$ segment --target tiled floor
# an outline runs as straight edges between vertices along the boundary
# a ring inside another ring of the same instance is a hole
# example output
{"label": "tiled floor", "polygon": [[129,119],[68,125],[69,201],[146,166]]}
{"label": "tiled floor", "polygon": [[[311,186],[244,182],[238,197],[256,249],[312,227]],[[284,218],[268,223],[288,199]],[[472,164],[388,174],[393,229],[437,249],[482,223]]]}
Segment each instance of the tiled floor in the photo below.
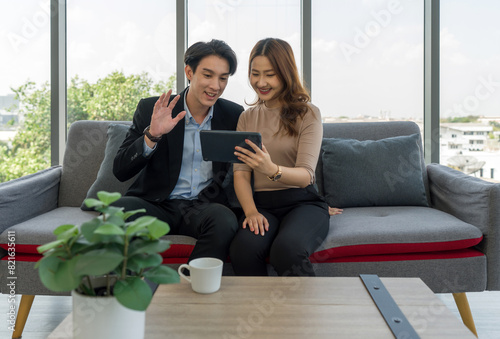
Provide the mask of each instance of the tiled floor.
{"label": "tiled floor", "polygon": [[[27,324],[24,331],[23,339],[44,339],[71,311],[71,297],[41,296],[37,296],[34,301]],[[500,339],[500,292],[481,292],[479,293],[467,293],[468,298],[475,322],[478,333],[480,339]],[[6,320],[0,322],[0,338],[11,338],[12,333],[8,330],[7,325],[9,306],[7,295],[0,294],[0,312]],[[438,294],[438,296],[459,319],[460,317],[453,298],[451,294]]]}

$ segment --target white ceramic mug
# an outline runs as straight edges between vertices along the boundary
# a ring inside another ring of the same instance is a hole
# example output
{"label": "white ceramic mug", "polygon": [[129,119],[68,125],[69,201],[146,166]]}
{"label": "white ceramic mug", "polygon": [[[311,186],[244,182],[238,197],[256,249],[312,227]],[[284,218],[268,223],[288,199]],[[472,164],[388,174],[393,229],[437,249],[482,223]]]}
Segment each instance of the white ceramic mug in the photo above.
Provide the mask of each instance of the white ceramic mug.
{"label": "white ceramic mug", "polygon": [[[220,259],[207,257],[205,258],[200,258],[192,260],[187,264],[183,264],[179,266],[178,271],[179,275],[191,283],[192,291],[205,294],[213,293],[219,290],[221,282],[223,263]],[[189,270],[191,276],[185,276],[182,272],[183,267]]]}

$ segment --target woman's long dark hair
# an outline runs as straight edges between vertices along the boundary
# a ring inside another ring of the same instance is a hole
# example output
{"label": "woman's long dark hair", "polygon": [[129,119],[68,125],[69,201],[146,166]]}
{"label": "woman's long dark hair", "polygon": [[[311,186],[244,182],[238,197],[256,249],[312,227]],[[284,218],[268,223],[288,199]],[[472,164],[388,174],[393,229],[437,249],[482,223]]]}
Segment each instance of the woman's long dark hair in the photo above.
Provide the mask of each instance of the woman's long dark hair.
{"label": "woman's long dark hair", "polygon": [[[257,42],[250,54],[248,75],[250,78],[251,72],[252,62],[256,56],[263,56],[267,57],[278,77],[281,81],[283,85],[283,90],[276,96],[282,108],[280,115],[280,126],[278,132],[284,135],[296,136],[298,133],[294,126],[298,116],[303,117],[309,109],[307,103],[311,100],[307,91],[301,83],[294,56],[292,48],[286,41],[275,38],[267,38]],[[261,101],[257,98],[256,102],[250,105],[255,105]]]}

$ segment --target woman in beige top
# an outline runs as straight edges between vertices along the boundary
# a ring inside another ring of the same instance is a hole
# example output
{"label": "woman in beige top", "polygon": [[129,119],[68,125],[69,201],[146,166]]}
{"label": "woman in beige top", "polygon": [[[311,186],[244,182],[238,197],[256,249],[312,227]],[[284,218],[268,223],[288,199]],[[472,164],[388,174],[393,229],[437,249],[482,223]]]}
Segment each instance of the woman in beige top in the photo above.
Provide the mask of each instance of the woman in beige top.
{"label": "woman in beige top", "polygon": [[[314,275],[309,257],[325,238],[329,227],[329,217],[328,206],[313,186],[314,176],[321,145],[323,128],[319,109],[310,103],[310,98],[300,81],[292,49],[288,43],[279,39],[268,38],[260,41],[255,45],[251,53],[249,63],[249,80],[258,97],[255,103],[239,117],[237,130],[244,131],[261,132],[263,140],[262,150],[248,140],[255,153],[240,147],[235,147],[235,153],[243,163],[234,165],[234,186],[236,194],[244,212],[241,225],[230,247],[230,257],[236,275],[267,275],[267,258],[279,275]],[[253,190],[251,184],[253,173]]]}

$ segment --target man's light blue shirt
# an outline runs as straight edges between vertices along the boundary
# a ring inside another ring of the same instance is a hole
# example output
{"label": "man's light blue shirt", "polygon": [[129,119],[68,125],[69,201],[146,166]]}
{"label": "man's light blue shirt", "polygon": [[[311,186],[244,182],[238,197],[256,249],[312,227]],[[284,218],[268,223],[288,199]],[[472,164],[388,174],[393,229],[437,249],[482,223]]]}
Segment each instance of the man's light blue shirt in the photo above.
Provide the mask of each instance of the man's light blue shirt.
{"label": "man's light blue shirt", "polygon": [[[200,135],[201,130],[211,130],[211,122],[213,115],[213,105],[209,110],[208,114],[200,125],[197,123],[190,112],[184,96],[184,109],[186,112],[183,151],[182,163],[178,180],[174,188],[169,197],[171,199],[186,199],[191,200],[196,198],[200,192],[212,182],[213,174],[211,161],[204,161],[202,157]],[[144,156],[149,157],[156,148],[157,144],[153,149],[148,147],[144,141]]]}

